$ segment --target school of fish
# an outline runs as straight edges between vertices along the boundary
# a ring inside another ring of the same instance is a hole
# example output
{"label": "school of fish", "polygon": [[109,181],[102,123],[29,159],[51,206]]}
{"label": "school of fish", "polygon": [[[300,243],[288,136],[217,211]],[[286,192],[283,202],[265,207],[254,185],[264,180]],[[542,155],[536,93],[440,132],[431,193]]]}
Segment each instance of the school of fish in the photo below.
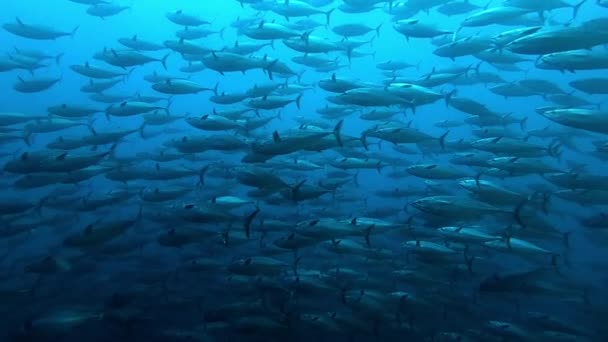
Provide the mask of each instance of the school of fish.
{"label": "school of fish", "polygon": [[[14,80],[0,107],[0,194],[0,340],[13,341],[608,341],[607,259],[608,219],[608,111],[603,107],[608,91],[608,0],[224,0],[217,3],[240,13],[221,26],[205,10],[171,8],[157,14],[147,27],[115,25],[116,20],[135,20],[145,1],[93,0],[58,0],[43,6],[77,8],[83,15],[77,27],[56,27],[4,12],[1,34],[25,45],[1,45],[0,77]],[[82,33],[88,27],[112,38],[113,44],[77,54]],[[156,25],[172,27],[163,40],[147,38]],[[70,100],[51,101],[43,95],[64,87]],[[79,79],[80,89],[67,88],[65,75]],[[14,97],[47,109],[33,113]],[[51,53],[60,41],[72,48]]]}

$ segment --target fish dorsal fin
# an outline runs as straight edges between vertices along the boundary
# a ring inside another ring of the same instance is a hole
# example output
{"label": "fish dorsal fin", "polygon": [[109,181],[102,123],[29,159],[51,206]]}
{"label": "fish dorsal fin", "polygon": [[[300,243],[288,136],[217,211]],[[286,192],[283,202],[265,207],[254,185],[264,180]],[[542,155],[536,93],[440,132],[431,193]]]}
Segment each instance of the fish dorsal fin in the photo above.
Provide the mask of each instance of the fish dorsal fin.
{"label": "fish dorsal fin", "polygon": [[16,22],[21,26],[25,26],[24,24],[19,17],[16,17]]}
{"label": "fish dorsal fin", "polygon": [[319,220],[317,219],[315,220],[314,220],[310,222],[309,221],[309,226],[314,226],[318,224],[319,222]]}
{"label": "fish dorsal fin", "polygon": [[21,155],[20,159],[23,161],[27,160],[29,156],[28,153],[29,152],[25,152]]}
{"label": "fish dorsal fin", "polygon": [[62,110],[63,109],[66,109],[67,107],[67,103],[66,105],[65,103],[61,105]]}
{"label": "fish dorsal fin", "polygon": [[137,35],[134,35],[132,38],[133,41],[137,41]]}
{"label": "fish dorsal fin", "polygon": [[248,258],[244,260],[244,264],[246,265],[250,265],[252,261],[252,259],[250,258]]}
{"label": "fish dorsal fin", "polygon": [[273,140],[276,144],[277,143],[281,141],[281,139],[279,135],[278,131],[275,130],[273,133]]}
{"label": "fish dorsal fin", "polygon": [[331,80],[334,82],[336,82],[336,75],[334,72],[331,77]]}
{"label": "fish dorsal fin", "polygon": [[433,165],[426,166],[425,169],[430,170],[431,170],[437,167],[438,166],[437,164],[433,164]]}
{"label": "fish dorsal fin", "polygon": [[194,208],[194,204],[188,204],[184,206],[184,209],[188,209],[189,210]]}
{"label": "fish dorsal fin", "polygon": [[120,106],[121,107],[126,107],[127,106],[127,102],[125,101],[121,103]]}
{"label": "fish dorsal fin", "polygon": [[357,217],[356,217],[352,219],[350,223],[352,225],[357,225]]}
{"label": "fish dorsal fin", "polygon": [[155,188],[154,191],[155,194],[159,194],[160,191],[159,188]]}
{"label": "fish dorsal fin", "polygon": [[416,240],[416,247],[421,247],[421,243],[420,240]]}
{"label": "fish dorsal fin", "polygon": [[56,157],[56,160],[65,160],[66,156],[67,156],[67,152],[65,152],[61,154]]}

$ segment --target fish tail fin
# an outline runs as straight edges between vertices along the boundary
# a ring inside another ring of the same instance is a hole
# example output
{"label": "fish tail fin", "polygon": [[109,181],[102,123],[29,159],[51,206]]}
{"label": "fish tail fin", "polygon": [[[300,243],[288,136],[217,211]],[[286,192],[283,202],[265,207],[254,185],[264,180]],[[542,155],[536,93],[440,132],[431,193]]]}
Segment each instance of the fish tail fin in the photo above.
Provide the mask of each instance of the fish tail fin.
{"label": "fish tail fin", "polygon": [[362,144],[365,149],[365,150],[369,150],[367,142],[367,131],[363,131],[361,135],[360,140]]}
{"label": "fish tail fin", "polygon": [[379,37],[380,33],[380,30],[383,24],[382,23],[378,25],[375,29],[376,33],[376,37]]}
{"label": "fish tail fin", "polygon": [[116,143],[112,144],[111,146],[107,153],[105,155],[112,159],[116,158],[115,157],[115,155],[116,149],[118,144]]}
{"label": "fish tail fin", "polygon": [[37,216],[42,216],[42,209],[46,203],[52,196],[53,195],[49,195],[42,197],[36,204],[33,209]]}
{"label": "fish tail fin", "polygon": [[451,100],[453,96],[457,94],[457,89],[453,89],[453,90],[447,93],[446,93],[445,97],[445,101],[446,107],[448,107]]}
{"label": "fish tail fin", "polygon": [[365,241],[368,248],[371,248],[371,244],[370,237],[372,229],[376,226],[375,225],[371,225],[365,229],[364,236]]}
{"label": "fish tail fin", "polygon": [[55,57],[55,61],[57,65],[60,65],[61,61],[61,60],[65,54],[64,53],[60,53]]}
{"label": "fish tail fin", "polygon": [[358,187],[360,186],[358,178],[359,174],[358,170],[353,176],[353,180],[354,184]]}
{"label": "fish tail fin", "polygon": [[295,101],[296,103],[296,107],[297,105],[298,110],[301,109],[301,99],[303,95],[302,94],[298,95],[298,96]]}
{"label": "fish tail fin", "polygon": [[527,123],[528,117],[524,117],[520,122],[519,125],[520,123],[520,128],[522,131],[526,131],[527,125]]}
{"label": "fish tail fin", "polygon": [[138,131],[138,132],[141,138],[145,140],[146,138],[144,130],[146,125],[145,121],[139,126]]}
{"label": "fish tail fin", "polygon": [[271,62],[267,65],[265,70],[267,71],[269,79],[272,80],[273,80],[273,76],[272,69],[277,63],[280,60],[276,59],[275,60]]}
{"label": "fish tail fin", "polygon": [[167,106],[161,109],[163,109],[169,116],[170,112],[170,109],[173,103],[173,97],[169,97],[167,100]]}
{"label": "fish tail fin", "polygon": [[298,267],[300,262],[302,258],[301,256],[297,256],[297,250],[298,249],[294,250],[294,260],[292,265],[292,269],[295,277],[298,277]]}
{"label": "fish tail fin", "polygon": [[513,216],[516,222],[523,228],[527,227],[526,226],[525,222],[523,222],[522,218],[521,213],[524,207],[528,202],[528,200],[527,198],[523,200],[518,204],[513,213]]}
{"label": "fish tail fin", "polygon": [[245,232],[248,239],[250,238],[251,228],[251,224],[253,220],[258,214],[260,211],[259,207],[258,207],[251,213],[247,216],[246,215],[244,226]]}
{"label": "fish tail fin", "polygon": [[126,75],[124,75],[123,79],[123,83],[126,83],[127,79],[128,80],[135,69],[136,68],[132,68],[130,69],[129,69]]}
{"label": "fish tail fin", "polygon": [[441,135],[439,139],[439,143],[443,151],[444,149],[445,151],[445,139],[450,132],[450,130],[448,130],[443,134]]}
{"label": "fish tail fin", "polygon": [[31,147],[32,142],[31,138],[32,134],[32,132],[28,130],[24,130],[22,138],[25,143],[28,147]]}
{"label": "fish tail fin", "polygon": [[471,274],[473,274],[473,262],[475,258],[473,255],[469,256],[467,250],[466,250],[462,253],[464,253],[465,264],[466,264],[468,271]]}
{"label": "fish tail fin", "polygon": [[70,37],[72,37],[73,38],[77,32],[79,30],[80,26],[76,26],[70,33]]}
{"label": "fish tail fin", "polygon": [[[408,104],[410,109],[412,110],[412,114],[415,115],[416,113],[416,105],[415,101],[412,100],[407,103]],[[405,114],[405,111],[404,112]]]}
{"label": "fish tail fin", "polygon": [[330,25],[330,21],[331,15],[335,10],[337,8],[334,8],[330,10],[326,12],[325,11],[326,19],[326,24],[329,25]]}
{"label": "fish tail fin", "polygon": [[[297,81],[299,85],[301,82],[302,77],[303,75],[306,71],[306,69],[304,69],[298,73],[297,76]],[[287,80],[286,81],[287,83]]]}
{"label": "fish tail fin", "polygon": [[204,178],[206,173],[209,169],[211,165],[210,164],[205,166],[200,170],[199,175],[199,184],[200,186],[204,186],[205,184],[205,180]]}
{"label": "fish tail fin", "polygon": [[480,72],[480,69],[481,65],[485,62],[481,61],[476,65],[477,66],[473,69],[475,70],[475,75],[478,76],[479,76]]}
{"label": "fish tail fin", "polygon": [[476,186],[479,190],[480,186],[480,179],[483,174],[483,170],[481,171],[480,172],[476,174],[475,179]]}
{"label": "fish tail fin", "polygon": [[[576,18],[581,7],[587,0],[583,0],[573,6],[573,13],[572,20],[576,19]],[[599,0],[598,0],[598,4],[599,2]]]}
{"label": "fish tail fin", "polygon": [[302,186],[306,181],[306,179],[301,181],[291,188],[292,192],[292,199],[297,202],[297,196],[299,191]]}
{"label": "fish tail fin", "polygon": [[347,58],[349,62],[349,64],[352,63],[352,53],[354,49],[354,48],[349,46],[347,49]]}
{"label": "fish tail fin", "polygon": [[542,192],[542,209],[544,214],[547,215],[549,214],[549,207],[551,200],[551,192],[546,191],[548,192]]}
{"label": "fish tail fin", "polygon": [[341,136],[341,132],[343,124],[344,119],[341,119],[336,125],[333,130],[333,133],[335,137],[336,141],[341,148],[343,145],[342,137]]}
{"label": "fish tail fin", "polygon": [[561,157],[563,153],[564,152],[560,149],[562,145],[560,143],[556,143],[552,142],[548,147],[548,152],[550,156],[559,159],[557,160],[561,160]]}
{"label": "fish tail fin", "polygon": [[167,70],[167,63],[166,63],[168,58],[171,54],[172,53],[167,53],[161,60],[161,64],[162,64],[165,70]]}

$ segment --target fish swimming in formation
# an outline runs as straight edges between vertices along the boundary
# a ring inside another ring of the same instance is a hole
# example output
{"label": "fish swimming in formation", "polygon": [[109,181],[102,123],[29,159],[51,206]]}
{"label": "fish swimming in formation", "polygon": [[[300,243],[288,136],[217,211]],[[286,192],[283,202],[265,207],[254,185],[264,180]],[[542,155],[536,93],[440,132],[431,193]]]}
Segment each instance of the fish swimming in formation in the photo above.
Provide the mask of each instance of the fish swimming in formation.
{"label": "fish swimming in formation", "polygon": [[0,76],[5,79],[0,116],[0,297],[1,341],[306,341],[605,341],[606,250],[608,222],[608,176],[602,167],[608,159],[608,112],[605,107],[608,31],[605,0],[249,0],[201,1],[195,5],[101,0],[59,0],[34,4],[24,1],[4,6]]}

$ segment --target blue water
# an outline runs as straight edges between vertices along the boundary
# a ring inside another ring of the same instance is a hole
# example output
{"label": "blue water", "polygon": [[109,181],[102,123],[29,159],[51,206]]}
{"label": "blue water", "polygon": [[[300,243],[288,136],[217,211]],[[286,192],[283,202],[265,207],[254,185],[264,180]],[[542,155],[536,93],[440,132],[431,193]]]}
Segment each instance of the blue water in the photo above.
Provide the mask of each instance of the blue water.
{"label": "blue water", "polygon": [[[432,312],[415,318],[424,328],[413,333],[406,323],[395,328],[392,317],[377,322],[363,314],[363,323],[380,326],[362,334],[353,330],[317,334],[296,324],[289,333],[256,325],[244,335],[232,320],[226,323],[228,329],[217,334],[204,330],[203,313],[222,304],[257,301],[280,287],[290,296],[291,275],[251,294],[244,286],[230,282],[227,271],[204,275],[181,274],[184,261],[201,255],[224,263],[261,254],[258,242],[228,248],[215,243],[189,245],[179,249],[160,246],[155,239],[169,228],[180,229],[178,220],[173,228],[146,221],[118,241],[142,240],[145,246],[125,255],[97,257],[89,251],[66,251],[62,239],[98,220],[135,217],[141,205],[137,195],[126,202],[91,213],[74,213],[77,218],[56,226],[44,227],[0,242],[0,279],[8,291],[37,289],[24,299],[12,293],[9,308],[0,308],[4,318],[0,334],[8,339],[17,336],[34,341],[187,341],[230,341],[236,338],[260,341],[304,340],[315,337],[324,340],[399,340],[400,335],[419,341],[434,340],[428,326],[448,312],[437,331],[483,330],[483,321],[490,319],[519,322],[512,303],[474,298],[473,291],[480,278],[499,271],[521,270],[521,263],[499,256],[482,274],[459,283],[449,305],[438,299],[426,308]],[[36,71],[35,76],[61,76],[61,82],[42,93],[24,94],[12,89],[19,77],[26,79],[32,76],[24,70],[0,73],[0,112],[16,112],[46,116],[48,107],[64,103],[87,104],[100,109],[108,105],[94,102],[78,89],[89,81],[68,67],[85,63],[105,65],[91,56],[105,48],[122,48],[116,40],[134,36],[159,43],[172,38],[181,27],[167,20],[165,14],[179,9],[210,21],[214,30],[225,28],[223,38],[215,34],[196,42],[217,51],[248,39],[229,26],[238,18],[250,17],[259,13],[234,1],[121,1],[132,8],[103,20],[86,14],[86,6],[63,0],[6,1],[1,4],[0,23],[12,22],[19,17],[24,23],[43,24],[67,32],[79,27],[75,35],[51,41],[28,40],[0,29],[1,53],[12,54],[15,48],[43,50],[47,55],[65,54],[59,63]],[[582,206],[554,198],[548,218],[561,232],[573,232],[568,252],[569,267],[559,264],[569,276],[591,286],[590,298],[593,310],[577,302],[575,309],[557,295],[551,298],[520,298],[521,310],[559,313],[574,326],[582,322],[593,331],[606,331],[601,325],[606,281],[605,246],[597,235],[586,234],[576,218],[607,210],[605,206]],[[353,78],[379,85],[385,78],[376,67],[376,63],[394,59],[420,65],[403,71],[403,76],[417,78],[436,69],[477,64],[479,60],[465,55],[453,61],[435,56],[430,39],[405,38],[394,30],[390,17],[384,9],[362,14],[332,13],[330,26],[345,23],[364,23],[372,28],[383,23],[379,37],[358,51],[375,53],[375,57],[354,58],[348,67],[336,71],[337,78]],[[294,226],[298,221],[313,218],[326,206],[326,216],[343,219],[362,216],[364,210],[389,207],[402,208],[417,198],[387,199],[373,195],[376,190],[425,186],[422,179],[409,176],[402,166],[387,165],[380,173],[375,170],[360,170],[357,185],[351,183],[339,190],[337,195],[354,199],[350,203],[336,203],[326,194],[327,204],[295,204],[287,200],[275,207],[261,202],[259,219],[279,218]],[[548,104],[543,97],[501,98],[482,85],[458,86],[447,84],[433,89],[444,94],[457,88],[457,96],[473,98],[495,111],[528,118],[527,130],[559,126],[538,115],[534,109]],[[58,334],[32,334],[27,322],[51,315],[63,307],[77,307],[89,313],[107,311],[107,302],[117,294],[136,297],[123,314],[132,319],[89,319]],[[315,85],[332,76],[309,69],[303,75],[301,82],[316,88],[303,93],[300,110],[292,103],[281,110],[281,118],[254,133],[270,140],[274,131],[282,132],[298,126],[296,116],[321,119],[315,111],[325,106],[327,93]],[[165,127],[149,129],[155,136],[144,140],[133,134],[118,143],[114,158],[128,160],[138,153],[158,151],[164,141],[190,134],[212,134],[196,130],[182,120]],[[384,281],[391,276],[387,266],[350,260],[349,256],[324,253],[317,247],[300,249],[301,268],[327,270],[329,265],[354,268]],[[188,201],[204,201],[214,196],[246,196],[249,189],[234,181],[212,178],[206,186],[200,186],[198,174],[175,182],[134,181],[127,186],[161,187],[170,183],[194,187],[195,193]],[[229,94],[246,91],[254,85],[270,82],[262,70],[221,74],[209,69],[186,77],[211,89],[218,82],[220,91]],[[441,120],[462,120],[467,116],[439,102],[417,108],[415,114],[405,108],[396,118],[436,137],[445,131],[432,125]],[[153,72],[179,74],[178,68],[188,64],[173,52],[167,61],[168,72],[158,63],[137,67],[108,94],[158,95],[142,77]],[[566,73],[536,69],[533,63],[521,63],[526,72],[499,72],[485,63],[480,70],[497,73],[510,83],[531,77],[551,81],[571,92],[568,82],[586,77],[605,76],[605,70]],[[62,256],[90,261],[98,267],[85,275],[66,274],[36,275],[24,272],[24,266],[48,256]],[[19,157],[23,152],[46,150],[46,144],[60,137],[75,137],[90,134],[85,126],[57,132],[33,135],[31,147],[19,142],[2,144],[3,162]],[[209,91],[193,95],[175,95],[170,108],[170,114],[200,116],[222,109],[241,107],[216,105],[208,100]],[[340,301],[340,287],[334,287],[310,302],[287,305],[299,315],[338,312],[352,313]],[[560,168],[569,172],[566,160],[586,164],[585,172],[606,176],[604,162],[588,154],[593,148],[590,137],[576,139],[580,152],[566,149],[559,161]],[[17,175],[2,174],[3,198],[19,198],[37,202],[52,191],[54,186],[22,191],[11,186]],[[381,149],[371,147],[370,155],[404,159],[404,165],[427,162],[448,164],[449,153],[430,158],[424,155],[403,155],[393,151],[390,143],[384,142]],[[163,167],[189,167],[196,170],[217,160],[241,165],[242,153],[205,152],[201,162],[180,161],[164,163]],[[142,122],[141,116],[122,118],[96,114],[93,125],[97,131],[138,128]],[[101,194],[126,186],[99,176],[77,185],[82,195]],[[307,68],[293,63],[289,59],[300,54],[275,41],[275,49],[267,47],[255,54],[285,61],[297,72]],[[385,247],[394,253],[394,263],[401,265],[406,257],[400,246],[407,238],[373,237],[374,248]],[[312,185],[336,169],[326,166],[324,170],[298,173],[275,172],[292,183],[305,178]],[[351,115],[345,118],[343,134],[357,137],[376,124]],[[444,17],[433,11],[415,16],[455,31],[465,16]],[[574,24],[605,16],[608,10],[590,2],[583,5]],[[529,185],[546,182],[538,175],[505,179],[501,184],[526,192]],[[458,35],[493,35],[513,27],[495,25],[481,28],[464,28]],[[447,141],[475,140],[468,125],[450,130]],[[566,23],[571,19],[571,9],[559,9],[549,15],[553,22]],[[389,221],[402,223],[417,210],[411,207],[390,217]],[[321,26],[312,33],[336,42],[342,38]],[[540,340],[532,332],[526,338],[486,336],[478,340]],[[267,314],[278,322],[297,320],[285,312]],[[312,160],[337,157],[333,150],[314,154]],[[270,12],[262,14],[266,21],[284,22],[284,18]],[[442,185],[464,195],[454,181],[442,181]],[[592,103],[602,103],[606,96],[583,96]],[[133,279],[150,276],[167,280],[145,282]],[[276,257],[291,264],[293,257],[289,252]],[[342,53],[330,53],[328,57],[339,57],[342,64],[349,64]],[[397,179],[385,175],[392,171],[402,171],[404,177]],[[144,53],[160,59],[168,50]],[[544,247],[562,250],[561,244],[549,241]],[[153,170],[157,163],[143,160],[141,164]],[[288,231],[272,234],[268,241],[287,235]],[[399,284],[393,291],[412,289],[406,284]],[[239,216],[247,215],[253,207],[237,211]],[[530,139],[537,143],[547,145],[549,140]],[[313,18],[323,23],[325,16],[316,14]],[[503,222],[481,221],[489,225],[503,225]],[[210,225],[221,231],[225,224]],[[180,133],[168,133],[168,129],[180,129]],[[343,3],[337,0],[326,10]],[[356,39],[371,38],[373,33]],[[365,290],[363,286],[347,290]],[[239,222],[232,229],[242,229]],[[375,290],[371,283],[366,290]]]}

